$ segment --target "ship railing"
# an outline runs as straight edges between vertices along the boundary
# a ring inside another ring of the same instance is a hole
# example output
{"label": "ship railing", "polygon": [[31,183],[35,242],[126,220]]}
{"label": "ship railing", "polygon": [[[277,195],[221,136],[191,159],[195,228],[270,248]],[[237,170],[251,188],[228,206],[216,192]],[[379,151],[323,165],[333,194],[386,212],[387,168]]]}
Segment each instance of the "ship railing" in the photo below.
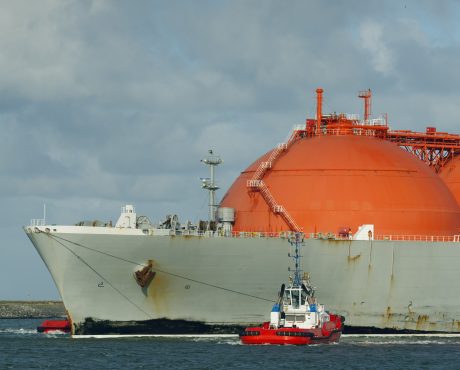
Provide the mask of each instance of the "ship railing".
{"label": "ship railing", "polygon": [[289,132],[289,133],[283,143],[289,143],[299,130],[300,131],[301,131],[305,129],[305,124],[296,124],[298,125],[294,125]]}
{"label": "ship railing", "polygon": [[250,179],[252,180],[247,180],[247,187],[256,188],[258,189],[261,185],[262,181],[263,180],[258,180]]}
{"label": "ship railing", "polygon": [[[171,230],[169,235],[182,236],[193,236],[204,237],[219,236],[214,234],[217,233],[211,230]],[[218,235],[221,236],[227,236],[225,235]]]}
{"label": "ship railing", "polygon": [[[422,235],[375,235],[372,240],[383,241],[412,241],[435,242],[460,242],[460,235],[448,236]],[[234,231],[226,235],[236,238],[288,238],[296,234],[292,231],[276,232],[252,232]],[[314,239],[337,240],[349,240],[350,238],[344,235],[338,235],[328,232],[330,233],[304,233],[304,239]]]}
{"label": "ship railing", "polygon": [[121,212],[122,214],[127,213],[135,213],[135,207],[131,205],[125,205],[127,206],[122,206],[121,208]]}
{"label": "ship railing", "polygon": [[346,113],[345,116],[347,120],[350,120],[359,121],[359,114],[354,113],[350,114],[351,113]]}
{"label": "ship railing", "polygon": [[294,235],[296,233],[292,232],[244,232],[240,231],[236,232],[234,231],[229,234],[229,236],[236,238],[287,238]]}
{"label": "ship railing", "polygon": [[460,242],[460,235],[447,236],[425,235],[375,235],[374,238],[376,240],[400,241],[413,241],[434,242]]}
{"label": "ship railing", "polygon": [[31,219],[30,226],[45,226],[45,219]]}
{"label": "ship railing", "polygon": [[386,121],[385,117],[381,116],[380,117],[374,118],[369,120],[369,124],[373,126],[382,126],[386,125]]}
{"label": "ship railing", "polygon": [[[228,231],[220,230],[216,231],[190,230],[175,230],[172,235],[211,237],[249,238],[275,238],[286,239],[294,236],[296,232],[292,231],[262,232],[234,231]],[[460,243],[460,235],[446,236],[424,235],[374,235],[372,240],[381,241],[409,241],[432,242],[455,242]],[[350,240],[350,237],[346,235],[338,235],[330,232],[326,233],[316,232],[318,233],[304,233],[304,239],[340,240]],[[31,221],[37,221],[38,223],[31,223],[31,226],[44,226],[44,220],[39,219]]]}
{"label": "ship railing", "polygon": [[372,126],[368,125],[369,128],[359,127],[337,128],[329,128],[325,129],[323,133],[324,135],[337,136],[346,136],[350,135],[363,136],[376,136],[380,132],[379,129],[373,128]]}

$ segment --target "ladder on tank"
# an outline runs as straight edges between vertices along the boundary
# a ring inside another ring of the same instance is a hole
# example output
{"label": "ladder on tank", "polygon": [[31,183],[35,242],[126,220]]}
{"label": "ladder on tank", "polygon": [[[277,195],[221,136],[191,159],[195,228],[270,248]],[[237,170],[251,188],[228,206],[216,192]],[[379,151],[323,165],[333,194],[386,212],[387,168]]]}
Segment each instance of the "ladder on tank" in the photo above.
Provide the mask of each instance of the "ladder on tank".
{"label": "ladder on tank", "polygon": [[252,178],[247,181],[247,187],[250,192],[260,192],[263,198],[274,214],[275,213],[280,215],[290,228],[292,230],[297,232],[301,231],[301,229],[290,214],[283,206],[278,204],[267,186],[262,179],[268,170],[272,168],[274,164],[281,154],[289,148],[291,144],[299,138],[298,134],[302,126],[297,126],[292,130],[286,142],[280,143],[271,153],[267,161],[262,161],[259,165]]}

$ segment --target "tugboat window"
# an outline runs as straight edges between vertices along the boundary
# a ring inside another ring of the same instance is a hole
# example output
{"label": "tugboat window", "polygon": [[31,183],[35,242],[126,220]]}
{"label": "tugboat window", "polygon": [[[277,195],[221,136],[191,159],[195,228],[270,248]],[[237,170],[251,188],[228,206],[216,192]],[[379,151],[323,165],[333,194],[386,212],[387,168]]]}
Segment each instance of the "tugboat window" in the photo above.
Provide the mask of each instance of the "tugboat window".
{"label": "tugboat window", "polygon": [[294,290],[290,293],[292,294],[292,304],[293,308],[299,308],[300,299],[300,295],[298,290]]}
{"label": "tugboat window", "polygon": [[302,290],[301,295],[301,305],[305,305],[306,304],[307,294],[306,295],[305,291]]}

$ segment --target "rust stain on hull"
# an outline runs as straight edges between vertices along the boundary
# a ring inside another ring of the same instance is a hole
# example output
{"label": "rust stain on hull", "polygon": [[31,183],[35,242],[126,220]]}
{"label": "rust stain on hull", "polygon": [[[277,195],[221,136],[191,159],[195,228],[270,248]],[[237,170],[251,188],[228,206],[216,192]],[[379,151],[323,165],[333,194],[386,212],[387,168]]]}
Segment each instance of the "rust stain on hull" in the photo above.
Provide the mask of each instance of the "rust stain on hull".
{"label": "rust stain on hull", "polygon": [[348,262],[354,262],[358,260],[361,256],[361,253],[358,254],[353,256],[351,254],[351,243],[349,243],[348,248],[348,254],[347,258]]}
{"label": "rust stain on hull", "polygon": [[426,329],[428,323],[429,317],[428,315],[419,315],[416,322],[416,330],[421,330]]}
{"label": "rust stain on hull", "polygon": [[361,254],[359,254],[355,256],[348,256],[348,261],[350,262],[354,262],[360,258],[361,256]]}
{"label": "rust stain on hull", "polygon": [[[169,290],[170,286],[170,282],[168,277],[164,274],[160,273],[156,273],[155,277],[151,283],[147,287],[143,288],[144,292],[149,303],[152,307],[155,315],[160,317],[166,315],[169,310],[169,305],[165,297],[165,293]],[[161,269],[160,266],[156,266],[154,265],[152,269],[155,271],[155,266]]]}
{"label": "rust stain on hull", "polygon": [[390,320],[392,316],[393,315],[391,311],[391,307],[389,305],[386,310],[385,315],[384,315],[387,320]]}
{"label": "rust stain on hull", "polygon": [[143,268],[137,271],[135,271],[134,276],[139,286],[143,288],[149,285],[155,276],[156,272],[152,270],[153,264],[153,260],[149,260],[147,265]]}

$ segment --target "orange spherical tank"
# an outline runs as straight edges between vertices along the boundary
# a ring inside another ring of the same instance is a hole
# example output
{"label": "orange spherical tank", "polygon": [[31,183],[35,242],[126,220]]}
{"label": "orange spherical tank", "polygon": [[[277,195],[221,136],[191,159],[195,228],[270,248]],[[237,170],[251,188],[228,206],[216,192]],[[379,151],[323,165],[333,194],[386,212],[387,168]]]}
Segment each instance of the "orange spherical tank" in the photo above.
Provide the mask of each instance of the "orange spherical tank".
{"label": "orange spherical tank", "polygon": [[[361,224],[373,224],[377,235],[453,235],[458,233],[460,224],[460,208],[448,188],[434,171],[414,156],[392,143],[373,137],[350,136],[320,136],[296,141],[284,152],[264,175],[263,180],[278,205],[282,205],[305,233],[317,232],[328,233],[337,233],[339,229],[351,228],[354,233]],[[223,198],[220,206],[234,208],[236,212],[234,231],[263,231],[268,232],[285,231],[290,229],[282,217],[271,210],[260,192],[249,191],[246,181],[251,179],[262,161],[267,161],[270,151],[247,168],[235,181]]]}
{"label": "orange spherical tank", "polygon": [[450,160],[442,169],[439,174],[456,199],[458,204],[460,204],[460,156],[456,156],[453,160]]}

